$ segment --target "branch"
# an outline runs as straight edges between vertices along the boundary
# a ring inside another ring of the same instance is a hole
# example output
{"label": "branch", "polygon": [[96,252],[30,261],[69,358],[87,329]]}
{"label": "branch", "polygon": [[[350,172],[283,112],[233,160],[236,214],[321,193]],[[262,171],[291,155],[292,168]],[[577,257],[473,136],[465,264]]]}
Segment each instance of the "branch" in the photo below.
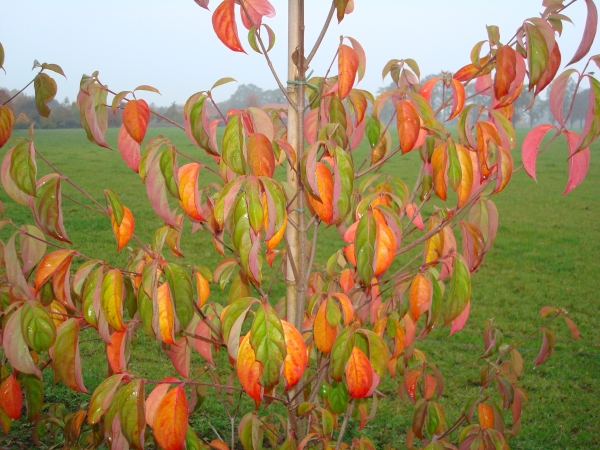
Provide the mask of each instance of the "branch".
{"label": "branch", "polygon": [[[2,104],[2,105],[6,105],[7,104],[17,97],[19,95],[26,89],[34,82],[35,78],[34,78],[24,87],[14,95]],[[40,72],[41,74],[41,71]]]}
{"label": "branch", "polygon": [[343,437],[345,433],[349,418],[351,416],[354,409],[355,404],[353,400],[351,400],[348,405],[340,431],[338,437],[335,448],[337,450],[339,450],[342,442]]}
{"label": "branch", "polygon": [[315,221],[313,228],[313,238],[311,248],[311,253],[309,261],[305,275],[304,284],[307,285],[310,275],[315,256],[317,241],[319,221]]}
{"label": "branch", "polygon": [[316,54],[320,46],[329,27],[334,13],[336,8],[336,2],[332,1],[331,7],[325,22],[319,35],[315,43],[306,60],[306,68],[308,68],[312,60]]}

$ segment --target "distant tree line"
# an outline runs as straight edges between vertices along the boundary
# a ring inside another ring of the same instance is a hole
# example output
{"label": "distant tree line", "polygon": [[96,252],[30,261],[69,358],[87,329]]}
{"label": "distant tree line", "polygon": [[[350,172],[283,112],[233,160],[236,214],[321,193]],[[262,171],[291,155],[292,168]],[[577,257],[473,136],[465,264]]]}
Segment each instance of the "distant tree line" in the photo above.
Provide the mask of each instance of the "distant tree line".
{"label": "distant tree line", "polygon": [[[33,96],[21,94],[9,103],[15,118],[15,129],[26,129],[33,121],[43,129],[76,128],[81,127],[79,110],[76,103],[67,97],[61,102],[54,99],[49,105],[52,111],[49,118],[40,117],[35,106],[35,100]],[[252,106],[281,105],[287,102],[279,89],[264,90],[253,84],[241,84],[228,100],[216,104],[220,110],[239,109]],[[536,98],[534,103],[530,106],[532,93],[525,92],[514,104],[513,125],[520,127],[532,127],[540,123],[553,120],[549,108],[549,98]],[[587,112],[589,89],[582,89],[577,95],[574,101],[574,108],[568,126],[581,129]],[[150,105],[153,110],[173,121],[180,122],[183,114],[183,104],[174,102],[169,106]],[[434,109],[438,108],[451,93],[443,90],[442,83],[437,83],[430,100]],[[122,112],[119,108],[115,114],[109,111],[108,118],[108,127],[119,127],[122,122],[121,116]],[[571,78],[566,86],[565,108],[568,108],[573,98],[575,83]],[[382,110],[380,117],[384,122],[389,121],[393,112],[393,107],[389,101]],[[0,88],[0,105],[15,95],[17,91]],[[149,126],[169,126],[169,122],[152,115]],[[467,88],[467,96],[482,96],[476,93],[474,85],[470,84]],[[442,119],[450,115],[450,106],[442,111]],[[393,84],[379,89],[379,93],[395,88]],[[444,73],[428,75],[423,81],[436,76],[443,77]]]}

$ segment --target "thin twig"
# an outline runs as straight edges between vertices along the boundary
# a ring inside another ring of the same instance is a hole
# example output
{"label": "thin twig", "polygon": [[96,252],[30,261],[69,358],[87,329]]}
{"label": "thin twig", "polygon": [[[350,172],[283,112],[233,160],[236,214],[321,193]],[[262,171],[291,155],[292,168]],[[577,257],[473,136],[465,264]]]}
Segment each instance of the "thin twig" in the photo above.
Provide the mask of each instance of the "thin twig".
{"label": "thin twig", "polygon": [[65,194],[62,194],[62,197],[66,198],[66,199],[83,207],[99,213],[104,215],[104,211],[94,208],[88,205],[86,205],[70,197]]}
{"label": "thin twig", "polygon": [[[10,102],[23,92],[26,89],[34,82],[35,78],[34,78],[24,87],[14,95],[2,104],[4,105],[8,104]],[[40,72],[41,74],[41,71]]]}
{"label": "thin twig", "polygon": [[353,399],[349,403],[347,408],[345,414],[340,430],[336,444],[335,450],[339,450],[342,442],[343,437],[345,433],[349,418],[350,418],[354,409],[355,403]]}
{"label": "thin twig", "polygon": [[312,49],[306,59],[306,68],[308,68],[312,60],[316,54],[322,42],[329,27],[334,13],[336,8],[336,2],[332,1],[331,7],[325,22],[317,39]]}

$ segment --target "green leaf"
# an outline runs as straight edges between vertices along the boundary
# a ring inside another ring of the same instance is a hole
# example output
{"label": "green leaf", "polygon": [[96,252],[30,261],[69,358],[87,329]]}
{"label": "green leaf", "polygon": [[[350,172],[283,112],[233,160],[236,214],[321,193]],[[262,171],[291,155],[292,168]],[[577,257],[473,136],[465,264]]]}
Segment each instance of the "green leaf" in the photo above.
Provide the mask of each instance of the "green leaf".
{"label": "green leaf", "polygon": [[233,78],[229,77],[223,77],[215,82],[211,88],[210,91],[219,86],[232,82],[236,82],[238,81]]}
{"label": "green leaf", "polygon": [[256,360],[263,364],[263,371],[260,378],[260,381],[265,390],[269,391],[278,383],[282,365],[286,355],[286,350],[283,327],[279,318],[275,310],[269,304],[264,304],[258,310],[254,319],[251,330],[250,343],[254,350],[256,355]]}
{"label": "green leaf", "polygon": [[91,398],[88,410],[88,423],[91,425],[98,423],[106,411],[123,379],[126,374],[115,374],[103,380],[94,392]]}
{"label": "green leaf", "polygon": [[44,388],[42,380],[38,377],[34,375],[19,373],[19,380],[25,394],[25,400],[27,412],[27,420],[31,422],[37,417],[44,405]]}
{"label": "green leaf", "polygon": [[193,316],[194,312],[194,299],[192,283],[190,277],[187,272],[180,267],[174,264],[166,264],[164,267],[165,275],[170,289],[171,297],[174,301],[175,311],[180,324],[181,329],[185,329]]}
{"label": "green leaf", "polygon": [[381,133],[381,122],[371,115],[366,116],[366,122],[365,133],[367,137],[369,143],[371,147],[375,147],[375,146],[379,140]]}
{"label": "green leaf", "polygon": [[18,188],[23,192],[29,195],[36,196],[36,182],[37,168],[35,158],[35,150],[32,142],[21,140],[13,148],[10,167],[10,176]]}
{"label": "green leaf", "polygon": [[350,399],[349,394],[347,388],[343,382],[339,382],[333,381],[331,387],[329,391],[328,399],[329,405],[332,411],[336,414],[341,414],[345,412],[347,408]]}
{"label": "green leaf", "polygon": [[113,190],[109,188],[104,190],[104,192],[107,204],[111,207],[115,220],[118,226],[120,226],[122,222],[124,211],[123,206],[117,194]]}
{"label": "green leaf", "polygon": [[118,412],[121,425],[121,431],[125,438],[132,448],[137,449],[144,449],[145,409],[144,405],[145,401],[144,382],[142,379],[136,379],[123,387],[123,393],[120,397],[118,407]]}
{"label": "green leaf", "polygon": [[163,150],[160,156],[160,170],[163,175],[167,189],[171,196],[178,200],[180,199],[179,192],[178,180],[177,176],[178,172],[177,163],[177,154],[174,146],[170,145],[165,149]]}
{"label": "green leaf", "polygon": [[257,41],[256,36],[257,30],[256,32],[256,27],[252,26],[248,33],[248,41],[252,49],[256,52],[260,54],[262,54],[261,49],[260,51]]}
{"label": "green leaf", "polygon": [[339,198],[337,202],[337,208],[339,217],[338,220],[344,220],[351,211],[351,200],[354,184],[354,167],[351,156],[341,148],[336,146],[335,155],[334,178],[334,192],[337,192],[337,187],[339,182]]}
{"label": "green leaf", "polygon": [[222,319],[221,325],[223,338],[227,345],[230,356],[236,360],[239,347],[239,338],[242,325],[248,311],[253,304],[259,300],[250,297],[246,297],[237,300],[229,306]]}
{"label": "green leaf", "polygon": [[330,123],[339,125],[336,129],[332,137],[332,139],[336,141],[338,145],[344,149],[348,146],[348,138],[346,133],[347,123],[347,117],[344,105],[338,95],[331,96],[330,111]]}
{"label": "green leaf", "polygon": [[446,308],[444,312],[444,326],[456,319],[465,308],[470,298],[471,290],[471,284],[470,273],[466,263],[461,255],[457,255],[454,260],[452,277],[446,303]]}
{"label": "green leaf", "polygon": [[[5,53],[4,48],[1,42],[0,45],[0,69],[1,67],[4,71],[3,63],[4,64],[5,57]],[[5,72],[6,74],[6,71]]]}
{"label": "green leaf", "polygon": [[140,85],[134,89],[134,92],[137,91],[141,90],[146,91],[157,93],[160,95],[161,95],[158,89],[153,87],[154,86],[146,85]]}
{"label": "green leaf", "polygon": [[449,138],[447,141],[448,163],[448,178],[452,189],[456,192],[461,182],[462,175],[462,171],[458,157],[456,146],[453,139]]}
{"label": "green leaf", "polygon": [[240,113],[230,118],[225,129],[222,140],[222,155],[224,163],[233,171],[238,174],[243,175],[246,173],[246,163],[244,158],[243,149],[244,143],[243,130]]}
{"label": "green leaf", "polygon": [[40,115],[44,117],[49,117],[51,111],[47,104],[53,100],[57,92],[57,86],[55,80],[45,73],[42,72],[37,75],[34,80],[35,98],[36,107]]}
{"label": "green leaf", "polygon": [[54,343],[56,336],[56,331],[54,323],[50,315],[46,310],[41,303],[31,301],[24,304],[21,315],[21,323],[23,336],[27,345],[37,352],[48,350]]}
{"label": "green leaf", "polygon": [[355,253],[357,265],[357,271],[360,278],[364,285],[370,286],[374,273],[373,264],[375,239],[376,235],[376,224],[372,212],[369,211],[362,216],[357,227],[355,242]]}
{"label": "green leaf", "polygon": [[57,329],[57,335],[55,343],[50,352],[50,355],[53,361],[53,366],[55,377],[55,381],[62,380],[67,387],[77,392],[88,393],[83,383],[80,358],[79,349],[79,337],[80,325],[78,320],[74,318],[70,318],[61,324]]}
{"label": "green leaf", "polygon": [[94,306],[96,297],[99,300],[100,296],[104,273],[103,272],[105,267],[101,266],[91,272],[84,285],[82,294],[83,312],[84,319],[91,325],[97,328],[98,325],[97,318]]}
{"label": "green leaf", "polygon": [[329,370],[329,374],[331,378],[337,381],[342,381],[346,365],[349,359],[355,344],[355,331],[350,326],[342,329],[335,341],[331,352]]}
{"label": "green leaf", "polygon": [[71,244],[71,242],[68,238],[64,229],[63,222],[61,202],[61,183],[60,185],[61,176],[55,173],[51,173],[43,177],[38,181],[36,190],[37,196],[33,198],[32,209],[37,226],[47,235],[63,242]]}
{"label": "green leaf", "polygon": [[546,41],[541,31],[534,25],[530,23],[525,23],[525,30],[527,45],[527,57],[529,72],[529,90],[531,91],[535,86],[545,71],[549,60],[549,50],[547,47]]}
{"label": "green leaf", "polygon": [[50,63],[43,63],[41,66],[42,70],[49,70],[59,74],[67,78],[63,70],[59,65]]}

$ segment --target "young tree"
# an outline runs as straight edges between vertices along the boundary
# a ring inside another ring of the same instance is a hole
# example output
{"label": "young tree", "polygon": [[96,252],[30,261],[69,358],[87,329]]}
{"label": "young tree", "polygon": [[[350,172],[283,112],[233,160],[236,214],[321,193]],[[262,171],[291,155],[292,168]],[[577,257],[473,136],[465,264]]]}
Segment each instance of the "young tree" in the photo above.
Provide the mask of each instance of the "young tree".
{"label": "young tree", "polygon": [[[264,57],[288,103],[287,111],[254,107],[219,111],[211,91],[232,79],[219,79],[210,90],[193,94],[185,104],[182,125],[151,110],[136,94],[138,90],[157,91],[146,84],[131,91],[113,92],[100,81],[98,72],[83,76],[77,102],[83,127],[90,142],[109,148],[105,138],[109,115],[123,109],[117,147],[126,164],[144,181],[151,206],[164,223],[148,244],[135,237],[135,216],[111,188],[104,191],[106,203],[102,204],[54,167],[34,145],[34,134],[11,140],[0,170],[3,187],[14,201],[30,208],[36,225],[19,225],[5,217],[1,222],[16,229],[3,248],[1,289],[2,367],[0,418],[5,434],[21,413],[24,392],[29,420],[62,433],[66,446],[95,447],[105,442],[112,448],[142,448],[150,438],[162,449],[231,448],[260,449],[266,441],[273,448],[375,448],[366,436],[345,439],[349,418],[356,413],[362,428],[375,414],[380,380],[388,375],[399,380],[399,392],[416,404],[412,426],[406,433],[406,448],[462,448],[507,448],[506,441],[518,432],[525,391],[517,384],[524,364],[517,348],[523,341],[507,346],[490,322],[486,325],[481,387],[460,417],[448,420],[440,398],[444,389],[443,375],[418,347],[435,325],[448,326],[452,335],[463,328],[470,312],[471,277],[494,242],[499,219],[492,198],[506,187],[515,169],[510,151],[517,146],[511,120],[515,102],[525,89],[537,96],[553,81],[549,106],[558,125],[542,124],[530,131],[522,147],[524,169],[535,179],[535,164],[544,136],[553,129],[551,142],[564,135],[569,154],[567,193],[584,179],[589,162],[589,146],[600,134],[600,83],[586,71],[590,62],[600,65],[600,56],[591,57],[581,73],[571,68],[557,76],[561,58],[558,40],[565,19],[563,0],[544,0],[542,16],[525,20],[511,39],[501,39],[499,28],[487,26],[487,39],[474,45],[470,63],[455,72],[421,82],[418,64],[412,59],[391,59],[382,70],[394,85],[376,97],[355,87],[365,73],[366,55],[357,40],[343,36],[328,70],[309,79],[308,69],[334,16],[340,23],[354,8],[354,0],[333,0],[321,33],[310,50],[304,45],[304,0],[290,0],[287,82],[276,73],[268,55],[276,37],[263,19],[276,13],[268,0],[225,0],[217,4],[211,17],[215,33],[230,50],[243,51],[237,25],[247,28],[249,46]],[[94,203],[90,208],[110,220],[119,250],[133,244],[124,270],[73,250],[63,222],[61,185],[69,183]],[[103,339],[110,373],[94,390],[87,409],[69,412],[56,408],[39,417],[43,405],[42,370],[51,367],[55,378],[76,392],[88,392],[81,374],[79,335],[85,329]],[[225,401],[233,401],[229,442],[198,438],[188,422],[207,386]],[[142,332],[158,342],[180,377],[151,380],[129,368],[131,340]],[[214,267],[166,262],[164,247],[177,257],[184,220],[211,236],[215,251],[224,258]],[[205,164],[179,150],[162,134],[144,141],[152,113],[183,129],[192,143],[209,154],[215,164]],[[580,135],[566,127],[574,106],[562,107],[569,78],[590,83],[588,112]],[[57,85],[48,72],[64,73],[57,64],[36,64],[40,70],[33,80],[38,113],[47,118]],[[416,183],[410,189],[398,175],[385,172],[386,161],[416,151],[422,160]],[[543,341],[536,365],[552,354],[554,336],[547,324],[562,316],[576,339],[578,331],[563,309],[547,307],[540,312],[548,320],[529,337],[541,332]],[[315,264],[320,229],[334,225],[346,243],[321,265]],[[588,54],[598,26],[595,2],[585,0],[589,12],[581,43],[570,63],[581,61]],[[0,106],[0,147],[7,143],[15,120],[10,108],[12,97]],[[210,300],[211,283],[230,285],[228,305]],[[196,351],[208,362],[201,378],[191,375],[190,352]],[[240,411],[231,393],[244,392],[255,401],[256,411]],[[469,102],[464,88],[472,82],[487,106]],[[279,302],[270,295],[276,282],[286,282],[286,297]],[[200,185],[205,170],[216,174],[223,182]],[[371,149],[362,161],[354,151],[364,139]],[[37,179],[37,160],[43,161],[53,172]],[[456,140],[442,121],[457,118]],[[503,424],[500,408],[513,410],[511,424]],[[431,94],[441,87],[442,100],[432,109]],[[385,105],[394,106],[389,121],[379,120]],[[214,355],[221,349],[228,354],[230,364]],[[278,165],[286,169],[286,180],[276,172]],[[394,146],[391,129],[397,129],[398,145]],[[210,0],[195,0],[206,10]],[[496,388],[502,405],[492,400]],[[0,45],[0,68],[5,57]]]}

